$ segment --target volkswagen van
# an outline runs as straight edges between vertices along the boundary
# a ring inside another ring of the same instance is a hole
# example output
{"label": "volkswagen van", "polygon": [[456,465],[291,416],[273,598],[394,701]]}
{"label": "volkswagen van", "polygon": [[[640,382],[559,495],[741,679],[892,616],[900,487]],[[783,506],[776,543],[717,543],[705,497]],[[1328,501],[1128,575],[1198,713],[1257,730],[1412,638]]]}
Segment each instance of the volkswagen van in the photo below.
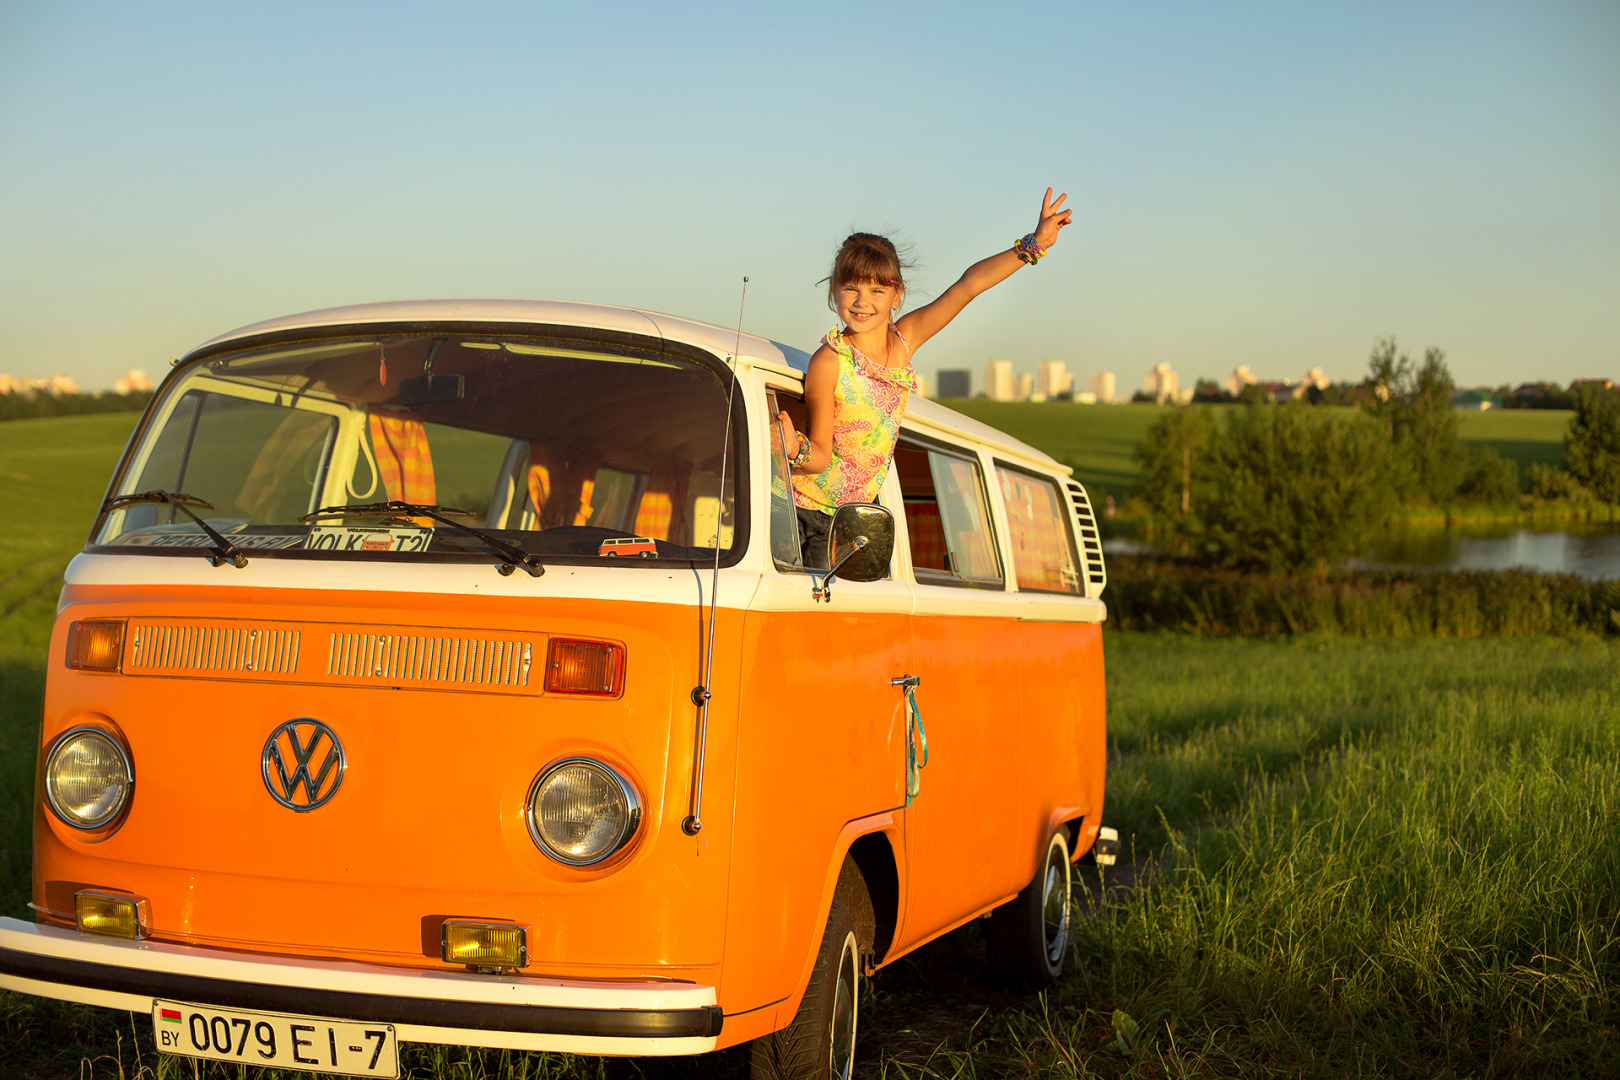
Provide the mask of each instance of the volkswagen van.
{"label": "volkswagen van", "polygon": [[691,1055],[748,1042],[756,1077],[847,1077],[854,1054],[858,979],[982,915],[992,958],[1011,976],[1039,986],[1059,976],[1068,950],[1070,863],[1112,854],[1104,826],[1103,559],[1087,492],[1047,455],[919,396],[913,397],[879,501],[839,509],[825,556],[804,563],[775,416],[802,413],[806,353],[754,336],[644,311],[533,300],[379,303],[278,318],[214,338],[175,363],[132,435],[82,553],[69,565],[53,632],[37,771],[32,920],[0,919],[0,987],[147,1015],[159,1051],[312,1072],[397,1076],[401,1041],[618,1055]]}

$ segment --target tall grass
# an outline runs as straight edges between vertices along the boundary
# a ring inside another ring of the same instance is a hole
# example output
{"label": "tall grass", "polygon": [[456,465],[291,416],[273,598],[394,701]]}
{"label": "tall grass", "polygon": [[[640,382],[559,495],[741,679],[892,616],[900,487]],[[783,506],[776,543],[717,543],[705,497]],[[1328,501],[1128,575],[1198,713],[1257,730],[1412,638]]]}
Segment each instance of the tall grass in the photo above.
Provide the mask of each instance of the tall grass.
{"label": "tall grass", "polygon": [[[1595,640],[1252,643],[1115,636],[1109,660],[1117,764],[1110,773],[1110,819],[1124,826],[1147,859],[1142,887],[1079,927],[1084,964],[1039,1013],[1009,1017],[1009,1030],[1027,1030],[1044,1016],[1068,1017],[1069,1040],[1051,1048],[1025,1038],[1016,1068],[1040,1075],[1172,1075],[1613,1076],[1620,1037],[1620,866],[1611,825],[1620,806],[1620,648]],[[1075,1043],[1093,1053],[1071,1072]]]}
{"label": "tall grass", "polygon": [[1530,571],[1337,570],[1320,577],[1293,577],[1212,569],[1177,560],[1136,556],[1115,556],[1109,559],[1110,580],[1106,596],[1114,625],[1129,631],[1175,631],[1214,636],[1261,636],[1304,633],[1407,637],[1465,637],[1620,633],[1620,581],[1589,582],[1572,575],[1543,574]]}

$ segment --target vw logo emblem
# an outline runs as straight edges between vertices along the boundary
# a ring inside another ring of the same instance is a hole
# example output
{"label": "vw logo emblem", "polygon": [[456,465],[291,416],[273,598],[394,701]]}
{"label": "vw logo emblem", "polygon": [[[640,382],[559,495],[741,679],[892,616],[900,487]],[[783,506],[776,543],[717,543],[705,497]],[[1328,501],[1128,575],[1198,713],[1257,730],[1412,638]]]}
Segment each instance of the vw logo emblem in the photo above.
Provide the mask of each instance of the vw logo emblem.
{"label": "vw logo emblem", "polygon": [[300,813],[314,810],[329,801],[341,785],[346,765],[342,744],[329,726],[317,720],[301,718],[282,723],[267,739],[262,753],[262,772],[265,785],[271,796],[283,806]]}

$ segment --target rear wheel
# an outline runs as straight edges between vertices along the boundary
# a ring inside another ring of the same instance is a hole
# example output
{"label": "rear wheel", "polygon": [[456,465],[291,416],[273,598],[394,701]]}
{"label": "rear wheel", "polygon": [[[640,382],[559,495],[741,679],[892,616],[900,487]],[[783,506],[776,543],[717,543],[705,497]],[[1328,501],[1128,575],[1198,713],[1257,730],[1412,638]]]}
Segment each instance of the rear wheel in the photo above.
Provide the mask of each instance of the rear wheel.
{"label": "rear wheel", "polygon": [[1040,989],[1051,985],[1062,973],[1069,945],[1071,885],[1069,849],[1065,832],[1061,828],[1050,838],[1043,858],[1031,883],[1012,901],[992,913],[986,927],[987,950],[992,968],[1011,982]]}
{"label": "rear wheel", "polygon": [[834,899],[810,981],[796,1015],[787,1027],[752,1042],[751,1080],[848,1080],[852,1073],[856,1030],[859,965],[859,945],[852,915],[841,901]]}

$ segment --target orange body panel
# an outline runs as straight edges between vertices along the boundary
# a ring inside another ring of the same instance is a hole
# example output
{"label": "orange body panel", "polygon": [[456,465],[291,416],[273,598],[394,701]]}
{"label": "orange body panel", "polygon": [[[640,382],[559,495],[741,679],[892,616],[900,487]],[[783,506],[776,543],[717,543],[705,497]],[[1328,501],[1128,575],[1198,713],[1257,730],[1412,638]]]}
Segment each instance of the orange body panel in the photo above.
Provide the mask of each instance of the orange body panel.
{"label": "orange body panel", "polygon": [[[689,786],[694,710],[681,691],[696,679],[696,642],[690,608],[561,599],[527,602],[408,595],[274,594],[223,589],[196,596],[72,588],[51,647],[60,658],[70,617],[156,616],[218,623],[217,611],[237,619],[302,623],[308,640],[326,626],[461,628],[616,640],[629,656],[626,691],[620,699],[593,700],[553,695],[392,688],[365,677],[359,685],[325,685],[326,649],[303,649],[308,681],[253,682],[240,679],[111,675],[53,670],[45,706],[44,741],[92,716],[109,717],[127,737],[136,763],[135,791],[127,819],[109,838],[91,843],[46,813],[36,817],[35,897],[50,917],[71,919],[73,889],[89,884],[131,891],[149,898],[155,939],[417,966],[438,963],[436,916],[504,918],[530,924],[531,969],[549,975],[663,974],[712,980],[722,952],[727,822],[719,817],[700,843],[679,832]],[[573,869],[546,858],[527,835],[524,808],[528,787],[546,763],[588,751],[622,768],[647,798],[642,834],[629,853],[604,869]],[[350,763],[339,793],[317,813],[292,814],[271,800],[258,773],[262,747],[274,727],[297,716],[323,719],[343,738]],[[710,797],[725,801],[731,772],[720,740],[710,748]],[[716,679],[735,680],[735,665],[717,657]],[[717,640],[724,645],[737,623],[723,612]]]}
{"label": "orange body panel", "polygon": [[[727,950],[728,1012],[774,1006],[780,1025],[790,1018],[808,977],[842,855],[836,845],[846,822],[900,807],[904,802],[905,720],[903,697],[889,680],[905,673],[911,654],[909,616],[842,613],[835,611],[750,613],[744,636],[743,669],[751,673],[741,688],[733,856]],[[840,644],[835,663],[809,645],[817,641]]]}

